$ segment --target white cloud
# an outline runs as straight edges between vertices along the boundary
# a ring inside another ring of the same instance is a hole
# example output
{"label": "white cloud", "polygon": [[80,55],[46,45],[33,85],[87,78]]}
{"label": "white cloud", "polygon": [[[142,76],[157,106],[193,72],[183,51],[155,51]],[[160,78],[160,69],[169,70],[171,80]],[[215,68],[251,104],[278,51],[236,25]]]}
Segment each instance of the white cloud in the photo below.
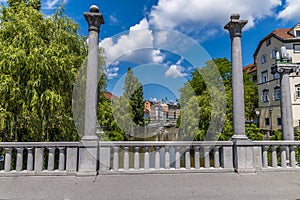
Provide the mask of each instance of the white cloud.
{"label": "white cloud", "polygon": [[281,5],[281,0],[220,0],[182,0],[159,0],[157,5],[152,7],[150,15],[150,24],[159,27],[176,28],[187,33],[195,32],[210,29],[210,34],[215,33],[211,27],[223,28],[223,27],[229,20],[230,15],[233,13],[241,13],[241,18],[250,20],[249,21],[246,28],[250,28],[254,26],[256,20],[262,19],[267,16],[271,16],[275,15],[275,9]]}
{"label": "white cloud", "polygon": [[101,41],[99,45],[101,47],[105,49],[106,58],[106,62],[108,66],[109,65],[114,62],[115,62],[116,59],[120,59],[122,57],[121,56],[128,61],[130,61],[130,59],[134,61],[136,57],[131,57],[131,55],[136,55],[132,52],[139,49],[152,48],[153,36],[151,30],[148,29],[149,25],[146,19],[142,19],[140,23],[130,28],[129,32],[120,36],[115,36],[111,38],[106,38]]}
{"label": "white cloud", "polygon": [[65,3],[67,3],[67,0],[45,0],[47,1],[42,1],[42,9],[45,10],[52,10],[57,9],[57,8],[60,4],[64,2]]}
{"label": "white cloud", "polygon": [[300,4],[299,0],[286,0],[286,4],[283,10],[278,14],[277,19],[290,20],[299,20],[300,16]]}
{"label": "white cloud", "polygon": [[117,67],[111,67],[113,68],[109,68],[105,70],[105,73],[108,79],[112,79],[118,76],[118,74],[119,68]]}
{"label": "white cloud", "polygon": [[[154,37],[152,32],[149,28],[149,24],[146,19],[142,19],[139,24],[132,26],[128,32],[123,34],[114,36],[115,37],[107,38],[103,39],[99,44],[100,47],[104,48],[105,52],[105,56],[107,67],[111,68],[111,66],[117,66],[120,61],[131,62],[138,64],[149,63],[162,63],[164,59],[164,56],[159,49],[153,49],[153,43]],[[118,75],[118,71],[108,71],[112,69],[109,69],[108,68],[107,76],[112,79]]]}
{"label": "white cloud", "polygon": [[162,63],[164,59],[164,57],[160,50],[156,49],[157,50],[153,50],[152,53],[152,58],[154,63]]}
{"label": "white cloud", "polygon": [[175,78],[187,76],[186,72],[185,74],[184,72],[185,68],[181,66],[182,62],[183,62],[184,58],[182,58],[175,63],[177,64],[172,64],[169,68],[165,73],[165,75],[166,77]]}

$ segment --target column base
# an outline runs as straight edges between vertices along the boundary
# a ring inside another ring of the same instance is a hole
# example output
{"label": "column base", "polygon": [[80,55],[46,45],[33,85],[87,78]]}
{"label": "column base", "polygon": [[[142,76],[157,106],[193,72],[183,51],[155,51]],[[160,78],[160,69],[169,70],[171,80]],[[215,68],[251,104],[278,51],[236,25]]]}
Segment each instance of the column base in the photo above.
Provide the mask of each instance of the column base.
{"label": "column base", "polygon": [[232,140],[249,140],[249,138],[245,135],[236,135],[236,134],[232,136],[231,139]]}
{"label": "column base", "polygon": [[241,173],[255,173],[254,162],[253,148],[253,144],[252,140],[247,139],[237,140],[235,138],[234,143],[234,154],[233,152],[234,158],[234,167],[236,172]]}
{"label": "column base", "polygon": [[97,175],[98,167],[98,155],[99,141],[97,136],[84,136],[80,142],[79,143],[79,156],[78,167],[78,171],[77,175],[80,176],[93,176]]}

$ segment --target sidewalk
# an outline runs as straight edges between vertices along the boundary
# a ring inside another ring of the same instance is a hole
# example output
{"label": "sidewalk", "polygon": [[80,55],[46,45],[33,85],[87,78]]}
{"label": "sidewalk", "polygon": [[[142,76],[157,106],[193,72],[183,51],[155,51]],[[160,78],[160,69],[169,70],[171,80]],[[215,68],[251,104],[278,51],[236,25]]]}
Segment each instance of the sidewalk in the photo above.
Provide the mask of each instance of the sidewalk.
{"label": "sidewalk", "polygon": [[118,175],[102,175],[95,177],[55,177],[51,176],[35,177],[0,177],[0,199],[20,199],[25,200],[42,199],[57,200],[61,199],[76,200],[136,200],[154,200],[158,199],[167,200],[187,200],[218,199],[227,200],[240,199],[259,200],[263,199],[278,200],[290,199],[295,200],[300,199],[300,173],[292,172],[287,173],[277,173],[243,174],[230,173],[220,174],[213,173],[201,174],[197,173],[181,174],[158,174]]}

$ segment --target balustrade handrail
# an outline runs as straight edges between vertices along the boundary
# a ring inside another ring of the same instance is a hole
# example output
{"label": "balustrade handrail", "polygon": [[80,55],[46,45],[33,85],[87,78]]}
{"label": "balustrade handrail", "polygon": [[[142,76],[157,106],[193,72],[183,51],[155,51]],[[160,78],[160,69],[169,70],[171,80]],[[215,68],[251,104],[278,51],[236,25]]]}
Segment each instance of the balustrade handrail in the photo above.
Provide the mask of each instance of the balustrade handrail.
{"label": "balustrade handrail", "polygon": [[99,143],[100,147],[122,146],[135,146],[139,147],[144,146],[233,146],[233,142],[231,141],[136,141],[116,142],[104,142],[100,141]]}
{"label": "balustrade handrail", "polygon": [[78,147],[79,142],[0,142],[0,147]]}
{"label": "balustrade handrail", "polygon": [[296,145],[300,145],[300,141],[294,141],[290,140],[292,141],[284,140],[286,141],[253,141],[254,146],[258,146],[256,145],[263,146],[283,146]]}

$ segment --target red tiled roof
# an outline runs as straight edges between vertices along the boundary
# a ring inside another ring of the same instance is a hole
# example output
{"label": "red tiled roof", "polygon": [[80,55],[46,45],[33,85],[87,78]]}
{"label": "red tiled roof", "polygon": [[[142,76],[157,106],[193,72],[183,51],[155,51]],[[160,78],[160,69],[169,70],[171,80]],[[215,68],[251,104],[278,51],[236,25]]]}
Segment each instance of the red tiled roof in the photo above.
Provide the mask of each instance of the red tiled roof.
{"label": "red tiled roof", "polygon": [[245,72],[245,73],[249,74],[257,70],[257,68],[255,64],[253,63],[252,63],[248,65],[243,67],[243,68]]}
{"label": "red tiled roof", "polygon": [[118,99],[118,97],[109,92],[104,92],[104,96],[109,100],[114,100]]}
{"label": "red tiled roof", "polygon": [[270,38],[274,36],[276,38],[281,41],[287,40],[295,38],[296,40],[295,36],[294,36],[289,33],[291,29],[292,28],[280,28],[282,29],[277,29],[273,31],[261,40],[254,54],[254,58],[256,56],[263,42]]}

